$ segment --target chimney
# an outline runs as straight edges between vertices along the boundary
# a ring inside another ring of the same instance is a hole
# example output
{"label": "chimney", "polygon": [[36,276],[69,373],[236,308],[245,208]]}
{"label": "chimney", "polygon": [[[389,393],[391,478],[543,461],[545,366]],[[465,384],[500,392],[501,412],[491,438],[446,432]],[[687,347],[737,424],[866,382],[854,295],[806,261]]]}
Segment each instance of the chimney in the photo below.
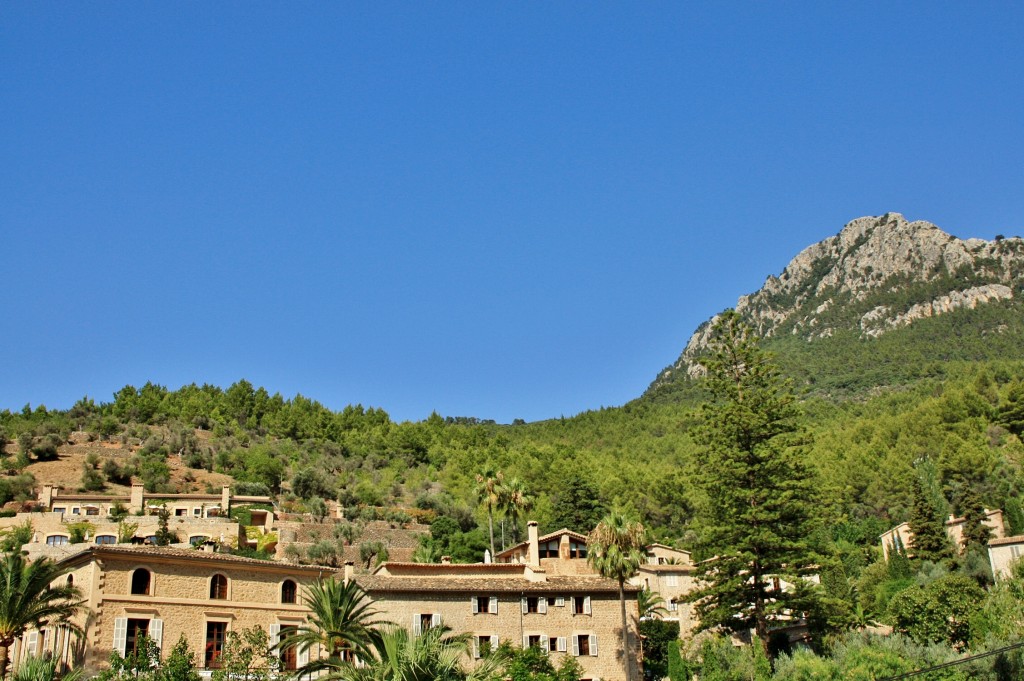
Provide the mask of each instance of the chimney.
{"label": "chimney", "polygon": [[144,510],[144,488],[143,484],[133,483],[131,489],[129,508],[130,512],[138,512]]}
{"label": "chimney", "polygon": [[441,564],[446,565],[450,565],[451,563],[451,556],[446,555],[441,557]]}
{"label": "chimney", "polygon": [[353,561],[346,561],[344,565],[344,582],[347,584],[353,578],[354,572],[354,565]]}
{"label": "chimney", "polygon": [[46,511],[50,511],[52,507],[52,502],[54,489],[52,485],[44,485],[41,493],[39,497],[39,503],[44,507]]}
{"label": "chimney", "polygon": [[528,531],[528,539],[529,543],[528,552],[528,557],[529,565],[533,567],[539,567],[539,540],[538,523],[535,521],[530,521],[527,523]]}

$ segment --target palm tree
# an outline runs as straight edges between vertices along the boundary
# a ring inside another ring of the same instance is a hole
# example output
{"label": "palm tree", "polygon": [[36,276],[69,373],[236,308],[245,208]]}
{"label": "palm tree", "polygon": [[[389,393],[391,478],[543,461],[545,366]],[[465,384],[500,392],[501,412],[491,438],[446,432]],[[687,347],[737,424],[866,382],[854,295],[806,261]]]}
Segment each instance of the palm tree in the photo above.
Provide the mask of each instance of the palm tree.
{"label": "palm tree", "polygon": [[500,655],[492,654],[471,670],[463,668],[463,661],[468,652],[471,639],[468,633],[452,634],[451,629],[442,623],[427,629],[417,636],[411,635],[407,629],[396,625],[384,627],[375,645],[375,657],[363,667],[350,666],[338,673],[337,679],[348,681],[470,681],[489,678],[499,669],[502,659]]}
{"label": "palm tree", "polygon": [[296,678],[310,677],[323,671],[329,672],[324,679],[337,678],[337,671],[349,665],[344,659],[347,650],[358,659],[365,660],[371,658],[371,650],[379,637],[375,627],[383,623],[372,619],[379,614],[372,606],[373,602],[361,587],[353,581],[343,582],[331,578],[317,582],[304,593],[304,602],[311,611],[306,622],[284,636],[276,646],[278,650],[293,647],[302,652],[318,646],[327,652],[327,657],[309,661],[296,672]]}
{"label": "palm tree", "polygon": [[512,525],[513,544],[518,543],[519,539],[519,522],[523,515],[530,512],[534,505],[534,499],[528,492],[524,483],[519,478],[512,478],[501,487],[501,503],[503,511],[510,518]]}
{"label": "palm tree", "polygon": [[618,584],[622,633],[622,652],[626,680],[630,681],[632,666],[629,659],[629,648],[624,586],[626,581],[636,574],[644,558],[643,548],[646,542],[646,530],[640,522],[629,518],[617,511],[612,511],[599,522],[587,538],[588,561],[597,572],[606,578],[616,580]]}
{"label": "palm tree", "polygon": [[0,680],[5,677],[8,664],[9,647],[30,628],[36,628],[49,624],[59,624],[73,632],[80,633],[81,629],[70,621],[81,609],[81,594],[78,588],[65,582],[58,585],[51,585],[54,581],[66,574],[69,570],[45,558],[38,558],[28,563],[20,552],[9,552],[0,561]]}
{"label": "palm tree", "polygon": [[637,594],[637,598],[638,610],[640,619],[654,619],[664,617],[668,612],[664,600],[658,593],[654,592],[647,587],[643,587]]}
{"label": "palm tree", "polygon": [[502,490],[503,474],[488,467],[483,472],[476,475],[476,494],[478,499],[486,504],[488,513],[490,546],[492,561],[495,556],[495,549],[493,519],[493,511],[500,503],[502,496]]}

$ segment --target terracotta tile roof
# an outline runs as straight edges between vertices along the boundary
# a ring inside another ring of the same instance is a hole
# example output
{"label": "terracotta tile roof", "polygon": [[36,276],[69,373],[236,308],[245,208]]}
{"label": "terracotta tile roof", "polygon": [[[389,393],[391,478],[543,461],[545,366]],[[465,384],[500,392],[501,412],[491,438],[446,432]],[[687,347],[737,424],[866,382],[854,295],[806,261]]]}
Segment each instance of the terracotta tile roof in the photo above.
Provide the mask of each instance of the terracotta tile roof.
{"label": "terracotta tile roof", "polygon": [[526,568],[525,564],[517,563],[476,563],[466,564],[452,563],[448,564],[440,563],[423,563],[392,561],[387,561],[376,568],[375,574],[384,570],[406,572],[444,572],[456,574],[467,572],[476,573],[523,574]]}
{"label": "terracotta tile roof", "polygon": [[638,570],[659,573],[687,573],[695,571],[695,565],[691,564],[641,564]]}
{"label": "terracotta tile roof", "polygon": [[988,542],[988,547],[997,546],[1019,544],[1024,544],[1024,535],[1017,535],[1013,536],[996,539],[993,539]]}
{"label": "terracotta tile roof", "polygon": [[[575,593],[587,594],[596,593],[618,594],[618,585],[616,581],[590,577],[550,577],[546,581],[536,582],[515,576],[484,578],[460,578],[452,576],[422,577],[399,577],[379,575],[358,575],[353,578],[359,585],[372,594],[386,594],[390,592],[401,592],[412,593],[425,592],[498,593],[527,593],[561,595]],[[633,594],[639,591],[639,587],[627,584],[625,588],[626,593]]]}
{"label": "terracotta tile roof", "polygon": [[168,559],[252,566],[258,566],[275,570],[283,569],[298,572],[321,573],[326,575],[336,573],[334,569],[317,566],[305,566],[275,561],[269,561],[228,554],[207,552],[200,549],[190,549],[166,547],[127,545],[101,545],[88,548],[90,549],[65,560],[71,560],[87,554],[98,559],[123,557],[128,558]]}

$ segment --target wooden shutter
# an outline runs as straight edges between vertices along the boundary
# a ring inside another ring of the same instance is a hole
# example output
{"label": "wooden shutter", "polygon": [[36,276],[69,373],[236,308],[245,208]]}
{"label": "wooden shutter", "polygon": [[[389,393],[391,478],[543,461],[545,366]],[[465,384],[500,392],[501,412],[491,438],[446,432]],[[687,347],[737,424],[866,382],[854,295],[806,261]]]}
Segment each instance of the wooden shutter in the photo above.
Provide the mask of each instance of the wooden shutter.
{"label": "wooden shutter", "polygon": [[418,613],[414,613],[412,617],[412,630],[414,636],[418,636],[422,634],[421,621],[421,615]]}
{"label": "wooden shutter", "polygon": [[297,667],[301,668],[306,665],[309,661],[309,657],[310,647],[298,646],[297,651],[297,655],[296,659]]}
{"label": "wooden shutter", "polygon": [[590,656],[598,656],[598,642],[597,635],[590,635],[589,639],[590,651]]}
{"label": "wooden shutter", "polygon": [[540,641],[541,641],[540,646],[543,651],[547,653],[549,649],[549,637],[545,634],[541,634]]}
{"label": "wooden shutter", "polygon": [[522,648],[525,650],[529,648],[529,638],[528,636],[524,634],[522,638]]}
{"label": "wooden shutter", "polygon": [[38,646],[39,632],[38,630],[33,630],[28,633],[26,647],[27,655],[32,656],[37,656],[38,651],[37,650]]}
{"label": "wooden shutter", "polygon": [[527,598],[522,596],[521,601],[521,613],[525,615],[528,611],[528,605]]}
{"label": "wooden shutter", "polygon": [[564,607],[565,605],[565,600],[564,596],[557,596],[555,599],[555,606],[558,607]]}
{"label": "wooden shutter", "polygon": [[150,639],[155,643],[157,647],[162,649],[162,643],[163,623],[162,619],[151,619],[148,634]]}
{"label": "wooden shutter", "polygon": [[276,646],[280,641],[280,635],[281,625],[278,623],[274,623],[269,626],[269,632],[270,642],[272,646]]}
{"label": "wooden shutter", "polygon": [[125,654],[127,631],[127,618],[115,618],[114,623],[114,633],[113,650],[117,652],[123,657]]}
{"label": "wooden shutter", "polygon": [[481,657],[481,653],[479,643],[479,637],[474,636],[472,640],[472,654],[474,659],[478,659]]}
{"label": "wooden shutter", "polygon": [[479,601],[477,596],[471,596],[471,606],[473,615],[479,613]]}
{"label": "wooden shutter", "polygon": [[588,615],[592,615],[591,598],[589,595],[584,598],[584,614]]}
{"label": "wooden shutter", "polygon": [[491,596],[489,599],[489,613],[496,615],[498,614],[498,598],[495,596]]}
{"label": "wooden shutter", "polygon": [[547,597],[540,597],[538,600],[538,612],[541,614],[547,614]]}
{"label": "wooden shutter", "polygon": [[441,614],[431,614],[431,627],[437,627],[441,625]]}
{"label": "wooden shutter", "polygon": [[490,635],[490,645],[492,651],[496,651],[499,645],[499,637],[496,635]]}
{"label": "wooden shutter", "polygon": [[572,635],[572,655],[579,657],[579,639],[577,635]]}
{"label": "wooden shutter", "polygon": [[557,652],[567,652],[567,641],[566,637],[557,637],[556,642],[556,646]]}

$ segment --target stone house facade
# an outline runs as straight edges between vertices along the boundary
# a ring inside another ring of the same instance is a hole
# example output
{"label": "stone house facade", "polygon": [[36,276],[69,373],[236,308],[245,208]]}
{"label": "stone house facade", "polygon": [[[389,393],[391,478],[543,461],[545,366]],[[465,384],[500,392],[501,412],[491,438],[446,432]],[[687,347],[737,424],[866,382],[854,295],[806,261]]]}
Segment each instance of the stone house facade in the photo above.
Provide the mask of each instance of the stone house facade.
{"label": "stone house facade", "polygon": [[[205,670],[215,667],[227,632],[256,626],[266,629],[273,640],[284,627],[301,625],[309,611],[302,603],[302,589],[333,573],[317,567],[291,565],[215,553],[207,550],[123,545],[92,546],[62,561],[71,570],[67,578],[84,592],[86,610],[79,623],[86,632],[81,647],[65,644],[59,632],[28,632],[21,650],[15,652],[15,662],[21,659],[20,655],[51,653],[72,666],[84,666],[89,672],[104,667],[111,651],[130,652],[140,636],[147,635],[164,650],[169,650],[183,634]],[[296,655],[292,656],[291,666],[305,662]]]}
{"label": "stone house facade", "polygon": [[[106,515],[96,516],[80,516],[59,512],[19,513],[12,517],[0,518],[0,529],[10,529],[28,522],[32,529],[32,541],[24,548],[32,553],[57,558],[78,550],[73,548],[73,528],[84,530],[84,543],[100,545],[119,544],[121,529],[119,522]],[[168,529],[176,533],[182,544],[198,544],[208,541],[231,545],[246,541],[245,527],[227,517],[183,517],[169,517]],[[160,519],[155,515],[127,516],[124,521],[136,526],[131,536],[126,543],[154,543]]]}
{"label": "stone house facade", "polygon": [[646,548],[646,562],[640,566],[638,573],[630,582],[636,586],[648,589],[662,598],[667,612],[662,619],[679,622],[681,637],[688,635],[696,628],[697,622],[693,605],[685,602],[685,598],[696,586],[695,568],[690,552],[655,543]]}
{"label": "stone house facade", "polygon": [[991,567],[994,576],[997,581],[1008,578],[1011,574],[1011,565],[1024,555],[1024,535],[1015,535],[1017,536],[1005,537],[991,540],[988,545],[988,554]]}
{"label": "stone house facade", "polygon": [[[549,575],[526,564],[428,565],[385,563],[373,575],[356,575],[355,580],[371,594],[388,619],[417,633],[425,628],[443,623],[457,632],[471,633],[473,658],[479,658],[505,640],[522,647],[535,646],[547,652],[556,666],[567,656],[573,656],[582,668],[584,679],[624,679],[621,645],[621,625],[617,582],[596,577]],[[630,649],[627,655],[637,679],[639,641],[635,627],[637,619],[635,588],[629,588],[627,597]]]}
{"label": "stone house facade", "polygon": [[[896,526],[879,536],[884,559],[888,560],[889,551],[898,538],[903,547],[912,554],[912,546],[913,536],[908,523],[904,522]],[[951,515],[944,523],[946,533],[953,545],[959,550],[963,539],[963,528],[966,522],[964,518]],[[999,539],[1006,536],[1003,513],[1000,509],[992,510],[985,509],[986,519],[983,523],[992,530],[992,539]]]}
{"label": "stone house facade", "polygon": [[[574,656],[590,680],[624,679],[618,585],[584,569],[585,559],[573,558],[565,565],[551,559],[542,567],[536,523],[531,523],[524,562],[460,565],[387,562],[370,574],[356,574],[351,564],[340,574],[332,569],[253,559],[214,552],[213,543],[193,548],[82,544],[41,549],[76,551],[60,559],[71,570],[66,578],[83,591],[86,609],[78,622],[86,633],[80,643],[54,627],[28,632],[11,653],[15,666],[26,655],[52,654],[69,666],[81,666],[91,673],[105,666],[111,651],[129,652],[143,633],[156,641],[166,652],[184,635],[206,674],[215,666],[227,632],[260,626],[276,641],[285,627],[300,625],[309,613],[303,602],[304,589],[319,580],[332,577],[356,580],[374,599],[381,620],[395,622],[416,633],[441,622],[472,635],[472,657],[477,658],[505,640],[517,646],[537,646],[549,652],[555,665],[566,656]],[[639,677],[636,586],[627,586],[629,649],[625,654],[635,678]],[[294,652],[286,663],[295,668],[307,661]]]}
{"label": "stone house facade", "polygon": [[[154,514],[163,506],[167,507],[172,517],[181,518],[206,518],[227,517],[232,504],[272,504],[272,498],[264,496],[241,496],[233,494],[228,486],[224,486],[219,494],[185,493],[147,493],[142,484],[133,484],[129,495],[114,496],[107,494],[64,493],[61,488],[50,485],[43,485],[38,495],[38,504],[45,511],[63,514],[70,518],[80,518],[84,520],[93,520],[109,516],[117,505],[124,507],[131,514],[142,515],[147,513]],[[252,510],[252,524],[265,526],[269,530],[274,521],[273,513],[265,510]]]}

